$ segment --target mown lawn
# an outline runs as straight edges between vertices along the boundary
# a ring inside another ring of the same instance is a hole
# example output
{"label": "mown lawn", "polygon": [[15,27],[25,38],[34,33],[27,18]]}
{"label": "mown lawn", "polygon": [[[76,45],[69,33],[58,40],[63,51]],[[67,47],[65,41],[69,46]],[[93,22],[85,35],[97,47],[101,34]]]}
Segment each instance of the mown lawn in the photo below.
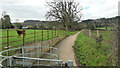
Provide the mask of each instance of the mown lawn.
{"label": "mown lawn", "polygon": [[109,58],[111,54],[111,52],[112,46],[108,44],[102,42],[102,44],[98,49],[98,46],[95,39],[85,36],[82,32],[78,35],[76,42],[75,40],[75,46],[74,47],[75,53],[79,63],[86,66],[111,66],[112,62],[110,62],[110,58]]}

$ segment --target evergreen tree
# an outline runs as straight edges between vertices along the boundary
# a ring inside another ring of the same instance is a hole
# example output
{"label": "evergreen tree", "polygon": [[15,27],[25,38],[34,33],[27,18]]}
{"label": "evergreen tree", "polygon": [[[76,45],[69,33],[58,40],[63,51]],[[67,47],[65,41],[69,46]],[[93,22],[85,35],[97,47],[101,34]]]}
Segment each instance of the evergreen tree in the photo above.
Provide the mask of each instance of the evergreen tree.
{"label": "evergreen tree", "polygon": [[10,28],[14,28],[14,27],[10,21],[10,16],[8,15],[4,15],[1,19],[0,23],[2,27],[0,28],[5,29]]}

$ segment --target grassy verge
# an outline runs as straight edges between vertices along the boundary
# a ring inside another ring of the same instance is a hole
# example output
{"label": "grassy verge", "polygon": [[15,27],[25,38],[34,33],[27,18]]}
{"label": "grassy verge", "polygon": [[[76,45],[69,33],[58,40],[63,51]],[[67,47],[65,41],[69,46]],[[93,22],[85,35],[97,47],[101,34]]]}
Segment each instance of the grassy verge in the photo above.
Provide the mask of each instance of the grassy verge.
{"label": "grassy verge", "polygon": [[75,53],[79,63],[86,66],[111,66],[112,63],[111,63],[109,58],[111,54],[111,45],[109,45],[105,43],[102,42],[102,45],[98,48],[97,44],[95,40],[96,39],[90,38],[86,36],[81,32],[78,36],[76,41],[75,42],[75,46],[74,47]]}

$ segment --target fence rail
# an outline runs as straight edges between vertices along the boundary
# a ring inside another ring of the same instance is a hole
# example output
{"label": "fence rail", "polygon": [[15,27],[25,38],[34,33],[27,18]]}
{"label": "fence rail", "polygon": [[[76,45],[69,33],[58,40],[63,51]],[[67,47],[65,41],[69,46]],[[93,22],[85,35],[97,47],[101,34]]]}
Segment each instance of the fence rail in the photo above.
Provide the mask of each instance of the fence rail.
{"label": "fence rail", "polygon": [[[2,30],[7,32],[5,32],[6,36],[0,37],[1,40],[2,38],[2,44],[1,42],[0,47],[1,45],[3,49],[1,50],[9,49],[10,47],[10,45],[12,45],[11,48],[23,46],[24,46],[26,42],[27,43],[31,42],[36,43],[36,41],[42,41],[50,39],[61,35],[65,35],[64,34],[62,34],[66,32],[62,30],[56,30],[58,29],[54,28],[51,30],[50,31],[47,27],[47,30],[37,30],[35,29],[30,31],[33,31],[29,33],[29,30],[26,30],[26,32],[25,36],[23,35],[22,34],[22,38],[18,38],[18,35],[11,35],[12,33],[11,32],[16,30],[9,30],[11,29],[4,30]],[[14,37],[16,40],[13,40]],[[19,42],[21,44],[18,44]],[[16,42],[17,44],[15,44]],[[30,40],[32,41],[29,41]]]}
{"label": "fence rail", "polygon": [[[6,58],[0,61],[0,66],[16,66],[16,62],[20,62],[22,61],[22,63],[25,63],[21,65],[24,65],[26,64],[26,61],[30,63],[31,63],[31,67],[33,64],[34,66],[36,61],[39,66],[41,63],[41,61],[46,62],[44,61],[57,62],[62,62],[62,60],[59,60],[59,52],[58,48],[51,47],[47,46],[32,46],[28,47],[22,47],[16,48],[5,50],[1,52],[0,53],[0,57]],[[6,53],[14,51],[17,51],[20,50],[23,52],[15,53],[10,55],[6,54]],[[33,52],[31,52],[24,51],[30,48],[34,48],[37,50]],[[48,49],[49,47],[50,52],[45,53],[41,51],[45,50],[44,49],[44,48]],[[42,58],[43,55],[47,55],[47,57]],[[51,57],[54,56],[54,58]],[[22,64],[19,63],[19,64],[20,65]],[[44,65],[46,65],[45,62]],[[52,51],[55,50],[54,52]],[[25,60],[23,61],[21,60]],[[51,64],[50,62],[49,64]],[[15,63],[12,63],[13,62]],[[62,63],[61,64],[62,66]]]}

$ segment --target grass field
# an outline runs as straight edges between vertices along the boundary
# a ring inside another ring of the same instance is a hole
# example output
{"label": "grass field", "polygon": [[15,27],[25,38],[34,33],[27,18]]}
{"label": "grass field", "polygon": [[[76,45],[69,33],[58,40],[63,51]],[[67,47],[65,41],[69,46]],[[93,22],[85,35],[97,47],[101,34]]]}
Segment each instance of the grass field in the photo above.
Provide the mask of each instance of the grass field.
{"label": "grass field", "polygon": [[[26,34],[24,39],[26,40],[24,40],[25,44],[29,44],[34,43],[34,39],[36,43],[37,42],[38,42],[42,41],[42,30],[35,30],[35,40],[34,37],[34,30],[26,30]],[[10,45],[9,46],[13,47],[13,48],[22,46],[23,44],[23,38],[22,34],[21,37],[18,37],[18,35],[16,31],[17,30],[11,29],[9,29],[9,36],[15,36],[13,37],[9,37],[9,42],[13,42],[8,44]],[[68,36],[76,33],[77,32],[72,32],[60,30],[55,31],[54,29],[53,32],[53,36],[52,34],[52,30],[49,30],[49,39],[48,36],[48,31],[47,30],[43,30],[43,41],[48,40],[56,37],[62,35]],[[7,30],[6,29],[2,29],[0,33],[0,37],[6,37],[6,38],[1,38],[2,40],[2,42],[0,46],[2,46],[3,51],[4,49],[3,48],[7,47],[7,34]],[[56,35],[55,37],[55,33],[56,31]]]}
{"label": "grass field", "polygon": [[[13,47],[19,46],[18,47],[23,44],[23,40],[22,42],[23,38],[22,34],[21,37],[20,36],[19,38],[17,33],[16,30],[10,29],[9,32],[9,36],[15,36],[13,37],[9,37],[9,42],[13,42],[8,44]],[[28,44],[34,42],[34,30],[26,30],[26,34],[24,40],[25,38],[25,44]],[[40,30],[35,30],[35,34],[36,32],[35,37],[36,35],[35,39],[36,43],[38,41],[41,41],[42,39],[42,31]],[[48,40],[47,35],[47,30],[43,30],[43,40],[47,40]],[[3,48],[7,46],[8,45],[3,43],[7,43],[7,38],[2,38],[2,46]],[[2,30],[2,32],[0,36],[1,37],[7,37],[7,30],[3,29],[5,30]],[[52,31],[50,29],[49,32],[49,39],[50,39],[54,37],[55,37],[54,33],[55,35],[55,31],[53,31],[53,37],[52,37],[51,33],[52,35]],[[17,41],[20,40],[22,41]],[[56,33],[57,33],[57,32],[56,31]],[[14,42],[15,41],[17,42]]]}
{"label": "grass field", "polygon": [[[75,44],[74,48],[75,52],[77,58],[79,63],[82,64],[86,66],[112,66],[112,63],[110,57],[112,53],[111,54],[112,49],[111,51],[112,48],[112,45],[111,45],[107,43],[102,42],[102,44],[99,49],[95,39],[84,35],[83,33],[80,33],[78,36],[76,41]],[[101,34],[103,35],[104,40],[106,40],[110,41],[110,34],[112,33],[108,32],[110,33],[106,32],[102,32]],[[96,35],[95,32],[94,35]]]}
{"label": "grass field", "polygon": [[110,30],[114,29],[115,28],[109,27],[107,27],[107,29],[105,27],[101,27],[99,28],[95,28],[98,29]]}
{"label": "grass field", "polygon": [[[100,31],[99,29],[99,35],[102,35],[104,40],[108,41],[112,41],[113,37],[112,39],[112,32],[110,31]],[[95,31],[91,32],[92,37],[93,36],[96,36],[97,38],[97,31]]]}

